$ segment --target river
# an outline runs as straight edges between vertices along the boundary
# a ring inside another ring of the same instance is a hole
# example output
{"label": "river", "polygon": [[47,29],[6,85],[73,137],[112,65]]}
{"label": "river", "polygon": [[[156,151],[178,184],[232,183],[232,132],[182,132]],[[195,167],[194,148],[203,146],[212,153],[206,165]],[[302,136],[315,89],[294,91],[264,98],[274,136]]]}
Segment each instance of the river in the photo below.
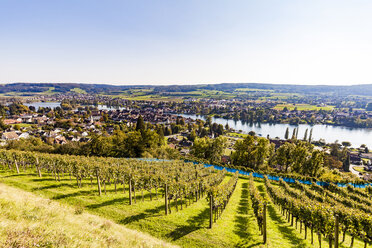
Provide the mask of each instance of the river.
{"label": "river", "polygon": [[[290,131],[288,136],[291,137],[294,128],[299,127],[298,138],[303,138],[306,129],[308,129],[308,136],[309,138],[310,129],[313,129],[312,136],[314,140],[324,139],[328,144],[338,140],[340,144],[343,141],[349,141],[353,147],[358,147],[363,144],[367,144],[367,147],[372,148],[372,129],[364,128],[352,128],[340,126],[326,125],[313,125],[301,124],[297,125],[281,124],[257,123],[249,124],[251,123],[244,123],[240,121],[229,120],[221,118],[216,118],[212,117],[212,122],[224,125],[228,124],[230,128],[237,130],[241,130],[246,133],[253,131],[257,134],[265,138],[268,134],[272,138],[278,137],[283,139],[287,128],[288,127]],[[200,119],[205,120],[205,117],[196,115],[183,114],[180,116],[196,119]]]}
{"label": "river", "polygon": [[[40,107],[48,108],[47,107],[54,109],[52,108],[60,107],[60,102],[34,102],[32,103],[25,103],[24,105],[29,107],[30,106],[34,106],[37,112]],[[122,107],[115,107],[104,105],[97,105],[97,109],[102,110],[120,110],[125,109]],[[94,105],[85,105],[81,107],[89,106],[94,107]]]}

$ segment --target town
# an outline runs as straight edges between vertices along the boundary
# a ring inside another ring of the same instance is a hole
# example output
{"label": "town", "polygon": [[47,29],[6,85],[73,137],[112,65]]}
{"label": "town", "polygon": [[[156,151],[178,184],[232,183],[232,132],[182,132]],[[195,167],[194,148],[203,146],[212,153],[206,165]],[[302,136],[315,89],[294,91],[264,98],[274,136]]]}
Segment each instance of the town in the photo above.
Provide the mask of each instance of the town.
{"label": "town", "polygon": [[[139,152],[120,153],[129,156],[144,156],[170,159],[179,158],[234,167],[234,157],[236,141],[243,140],[247,135],[260,136],[261,134],[250,131],[235,130],[227,124],[223,125],[212,122],[212,118],[219,118],[237,120],[248,123],[287,123],[294,126],[293,135],[289,134],[289,129],[279,137],[266,137],[275,151],[288,142],[293,142],[297,140],[308,140],[319,150],[325,153],[324,161],[329,169],[342,169],[366,180],[370,180],[371,161],[372,155],[365,144],[355,148],[345,140],[328,142],[321,139],[317,140],[311,137],[313,129],[306,129],[306,138],[299,137],[295,125],[304,123],[309,124],[320,124],[341,125],[347,123],[363,123],[368,126],[372,119],[372,112],[362,109],[342,108],[322,109],[322,106],[328,106],[328,103],[320,103],[318,108],[298,110],[304,103],[293,103],[292,107],[283,105],[282,101],[260,101],[229,99],[225,100],[203,98],[199,99],[187,98],[181,101],[137,100],[129,100],[121,98],[71,92],[66,94],[38,95],[20,98],[5,98],[1,99],[0,113],[3,115],[1,125],[2,132],[1,137],[3,146],[13,149],[22,149],[65,154],[101,155],[102,151],[87,148],[99,137],[116,137],[119,131],[127,133],[138,129],[138,122],[140,118],[146,127],[157,135],[155,145],[149,143],[145,145],[148,149],[141,148]],[[201,153],[196,151],[204,150],[199,147],[200,139],[213,140],[218,137],[223,138],[219,148],[212,152]],[[349,165],[345,167],[345,154],[349,154]],[[242,168],[250,170],[254,168],[241,164]],[[119,156],[113,152],[110,156]],[[164,151],[159,156],[159,149]],[[37,145],[30,145],[31,141]]]}

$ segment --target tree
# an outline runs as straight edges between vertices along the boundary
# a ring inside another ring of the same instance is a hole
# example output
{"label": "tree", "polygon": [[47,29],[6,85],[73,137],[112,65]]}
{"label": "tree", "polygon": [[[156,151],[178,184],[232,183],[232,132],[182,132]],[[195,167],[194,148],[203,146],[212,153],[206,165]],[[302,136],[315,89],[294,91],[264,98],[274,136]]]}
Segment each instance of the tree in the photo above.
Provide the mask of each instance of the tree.
{"label": "tree", "polygon": [[210,126],[212,124],[212,120],[211,116],[207,116],[205,126]]}
{"label": "tree", "polygon": [[337,141],[335,142],[332,144],[331,143],[330,150],[330,154],[335,157],[340,158],[340,156],[339,145]]}
{"label": "tree", "polygon": [[289,128],[287,127],[286,129],[284,138],[287,140],[288,140],[289,136]]}
{"label": "tree", "polygon": [[312,140],[312,136],[313,130],[311,127],[309,138],[309,142],[310,144]]}
{"label": "tree", "polygon": [[163,127],[161,127],[157,129],[157,133],[159,136],[159,143],[160,141],[159,145],[165,144],[164,143],[164,134]]}
{"label": "tree", "polygon": [[190,150],[190,153],[195,157],[209,160],[211,163],[220,161],[221,157],[226,146],[226,138],[225,138],[221,136],[220,137],[213,139],[207,138],[209,137],[200,138],[196,138],[193,145]]}
{"label": "tree", "polygon": [[188,137],[190,141],[194,142],[197,136],[195,130],[192,130],[189,135]]}
{"label": "tree", "polygon": [[324,161],[324,165],[331,169],[337,168],[335,169],[341,169],[343,165],[343,163],[336,157],[330,155],[326,155],[328,156],[325,156]]}
{"label": "tree", "polygon": [[296,131],[296,139],[298,139],[299,126],[298,128],[297,126]]}
{"label": "tree", "polygon": [[171,135],[172,134],[172,130],[168,127],[165,127],[164,131],[164,135],[167,136]]}
{"label": "tree", "polygon": [[306,141],[307,141],[308,129],[306,129],[305,132],[303,140]]}
{"label": "tree", "polygon": [[343,162],[343,169],[345,172],[349,172],[350,170],[350,155],[348,152],[346,158]]}
{"label": "tree", "polygon": [[292,156],[295,146],[294,144],[287,142],[281,146],[277,149],[276,155],[276,159],[279,166],[280,165],[283,170],[284,167],[285,172],[288,172],[288,170],[291,166],[293,162],[293,156]]}
{"label": "tree", "polygon": [[228,123],[226,123],[225,128],[225,130],[229,131],[228,130],[230,129]]}
{"label": "tree", "polygon": [[253,136],[257,135],[256,134],[254,131],[250,131],[248,134],[248,135]]}
{"label": "tree", "polygon": [[315,177],[319,176],[324,163],[324,154],[323,152],[318,150],[314,150],[311,154],[311,157],[304,163],[305,167],[303,169],[303,174]]}
{"label": "tree", "polygon": [[231,158],[234,164],[235,165],[247,167],[253,169],[257,169],[263,165],[268,158],[270,154],[270,150],[272,147],[267,139],[255,136],[247,135],[243,140],[239,140],[235,142],[234,148],[235,150],[231,156]]}
{"label": "tree", "polygon": [[9,126],[4,124],[3,119],[0,119],[0,129],[1,131],[6,130]]}
{"label": "tree", "polygon": [[179,124],[183,126],[185,125],[185,122],[183,116],[180,120],[180,123]]}
{"label": "tree", "polygon": [[208,133],[206,129],[204,128],[202,128],[199,136],[202,137],[204,137],[208,135]]}
{"label": "tree", "polygon": [[299,173],[302,173],[304,169],[303,167],[309,155],[309,148],[305,142],[299,141],[298,141],[295,146],[294,149],[291,154],[293,162],[292,165],[292,169],[291,171]]}
{"label": "tree", "polygon": [[222,124],[219,124],[217,128],[216,133],[219,135],[223,135],[224,131],[224,128]]}
{"label": "tree", "polygon": [[139,130],[143,131],[141,130],[145,130],[146,126],[145,128],[145,124],[142,116],[140,114],[137,120],[136,127],[137,132]]}
{"label": "tree", "polygon": [[292,136],[291,140],[292,138],[292,140],[296,140],[296,127],[293,131]]}
{"label": "tree", "polygon": [[226,146],[226,138],[225,138],[221,136],[220,137],[213,139],[213,140],[210,144],[207,151],[206,158],[210,160],[213,164],[213,162],[217,162],[221,160],[221,156],[223,155],[224,150]]}
{"label": "tree", "polygon": [[344,147],[350,147],[351,145],[352,144],[348,141],[343,141],[342,144]]}

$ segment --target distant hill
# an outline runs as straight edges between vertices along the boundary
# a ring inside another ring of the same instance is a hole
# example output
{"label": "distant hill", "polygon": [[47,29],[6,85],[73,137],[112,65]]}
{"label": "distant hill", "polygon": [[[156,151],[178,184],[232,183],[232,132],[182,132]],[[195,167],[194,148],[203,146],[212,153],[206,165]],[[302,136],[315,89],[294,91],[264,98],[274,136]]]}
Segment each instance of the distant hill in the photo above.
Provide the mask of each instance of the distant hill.
{"label": "distant hill", "polygon": [[261,90],[271,90],[276,92],[291,93],[314,94],[323,94],[350,95],[372,96],[372,84],[345,86],[317,85],[299,85],[277,84],[247,83],[233,83],[211,84],[189,85],[169,85],[165,86],[151,85],[123,85],[91,84],[69,83],[12,83],[0,85],[0,93],[4,94],[12,92],[32,94],[33,93],[41,93],[50,91],[52,87],[53,91],[49,93],[61,93],[76,92],[94,94],[104,93],[111,94],[109,93],[124,91],[132,89],[153,89],[153,93],[170,92],[186,92],[198,90],[215,90],[227,92],[232,92],[237,89],[243,89],[245,88]]}

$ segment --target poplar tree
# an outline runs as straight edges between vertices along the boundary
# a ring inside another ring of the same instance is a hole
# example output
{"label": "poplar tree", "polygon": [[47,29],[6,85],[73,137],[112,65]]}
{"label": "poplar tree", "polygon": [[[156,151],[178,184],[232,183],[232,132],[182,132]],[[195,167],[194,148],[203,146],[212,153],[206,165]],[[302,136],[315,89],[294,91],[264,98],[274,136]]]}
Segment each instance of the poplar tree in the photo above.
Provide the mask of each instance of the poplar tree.
{"label": "poplar tree", "polygon": [[289,136],[289,129],[287,126],[284,138],[287,140],[288,140]]}
{"label": "poplar tree", "polygon": [[306,129],[305,132],[303,140],[306,141],[307,141],[308,129]]}

